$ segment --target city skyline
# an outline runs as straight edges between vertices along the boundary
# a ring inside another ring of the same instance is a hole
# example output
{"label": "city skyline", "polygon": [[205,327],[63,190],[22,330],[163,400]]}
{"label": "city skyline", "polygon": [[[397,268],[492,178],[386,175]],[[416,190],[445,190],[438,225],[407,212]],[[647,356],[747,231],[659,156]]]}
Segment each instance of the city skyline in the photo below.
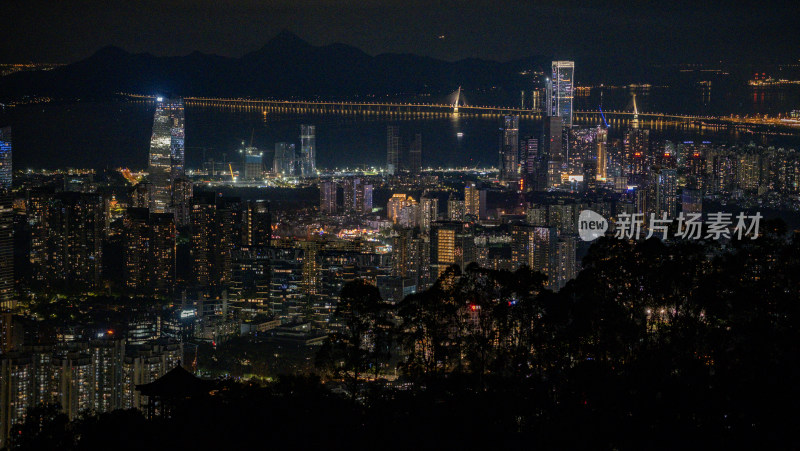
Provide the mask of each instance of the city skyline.
{"label": "city skyline", "polygon": [[[796,398],[797,344],[800,334],[800,64],[785,41],[788,8],[650,2],[464,2],[458,5],[307,1],[262,4],[249,0],[215,3],[102,4],[81,15],[58,4],[36,10],[36,0],[26,9],[12,1],[8,33],[19,33],[19,24],[45,24],[36,40],[21,35],[19,50],[0,44],[0,55],[51,54],[39,41],[52,42],[66,62],[102,41],[119,41],[156,55],[107,47],[73,64],[0,64],[0,449],[234,449],[265,441],[295,449],[380,448],[555,449],[796,448],[798,414],[774,407]],[[312,42],[283,30],[254,52],[245,47],[286,24],[301,24]],[[89,19],[97,23],[72,39],[50,40],[52,34],[82,26]],[[223,54],[173,55],[187,48],[211,48]],[[368,45],[321,44],[339,36]],[[770,43],[776,47],[755,58],[754,49]],[[325,13],[330,28],[320,32],[318,15]]]}

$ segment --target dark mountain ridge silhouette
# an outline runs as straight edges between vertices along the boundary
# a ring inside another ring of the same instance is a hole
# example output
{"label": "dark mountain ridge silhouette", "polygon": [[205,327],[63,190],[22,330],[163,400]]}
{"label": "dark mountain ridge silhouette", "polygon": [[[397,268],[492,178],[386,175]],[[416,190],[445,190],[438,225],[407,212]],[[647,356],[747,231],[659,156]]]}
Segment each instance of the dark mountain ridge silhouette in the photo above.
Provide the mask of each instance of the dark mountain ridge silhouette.
{"label": "dark mountain ridge silhouette", "polygon": [[351,98],[355,96],[412,97],[423,95],[442,96],[463,86],[471,98],[502,99],[505,95],[517,100],[520,90],[532,89],[533,75],[522,75],[523,71],[538,70],[550,63],[548,58],[536,57],[502,63],[494,61],[468,59],[452,62],[410,54],[381,54],[373,57],[354,47],[337,43],[321,46],[314,46],[288,31],[283,31],[268,41],[262,48],[238,58],[232,58],[198,52],[178,57],[160,57],[145,53],[134,54],[114,46],[103,47],[87,59],[48,71],[17,73],[0,78],[0,99],[18,99],[28,96],[46,96],[56,98],[91,98],[108,96],[119,92],[145,94],[168,92],[184,96],[209,96],[279,98]]}

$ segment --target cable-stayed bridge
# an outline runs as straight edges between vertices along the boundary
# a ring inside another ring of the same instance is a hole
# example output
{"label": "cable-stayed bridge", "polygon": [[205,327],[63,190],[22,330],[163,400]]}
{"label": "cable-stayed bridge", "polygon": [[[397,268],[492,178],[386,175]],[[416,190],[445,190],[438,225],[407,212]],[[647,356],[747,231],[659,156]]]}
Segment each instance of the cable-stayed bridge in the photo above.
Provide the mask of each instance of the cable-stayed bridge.
{"label": "cable-stayed bridge", "polygon": [[[467,104],[463,91],[460,87],[440,101],[431,103],[371,100],[355,101],[290,100],[235,98],[184,97],[185,105],[191,107],[219,108],[232,110],[261,112],[265,114],[276,113],[309,114],[327,114],[386,117],[401,119],[454,117],[501,117],[507,115],[517,115],[524,119],[541,119],[542,111],[515,107]],[[623,111],[607,110],[576,110],[573,114],[573,123],[590,126],[604,124],[611,127],[636,125],[647,128],[658,128],[677,125],[707,128],[726,127],[730,125],[744,126],[761,125],[781,125],[773,122],[755,122],[749,118],[670,114],[651,112],[639,112],[633,99],[632,106]],[[146,101],[155,100],[156,96],[122,93],[133,100]]]}

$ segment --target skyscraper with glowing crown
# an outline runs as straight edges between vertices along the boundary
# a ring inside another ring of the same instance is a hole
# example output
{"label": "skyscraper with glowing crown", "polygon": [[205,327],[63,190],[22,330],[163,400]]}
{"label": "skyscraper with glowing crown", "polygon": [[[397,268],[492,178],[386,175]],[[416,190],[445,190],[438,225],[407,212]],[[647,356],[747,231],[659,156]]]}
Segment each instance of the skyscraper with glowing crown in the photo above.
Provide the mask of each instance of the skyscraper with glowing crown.
{"label": "skyscraper with glowing crown", "polygon": [[159,97],[157,100],[149,155],[148,176],[151,187],[149,207],[152,213],[161,213],[173,211],[173,184],[176,179],[183,176],[185,172],[185,125],[183,100],[179,98],[175,99],[166,99]]}

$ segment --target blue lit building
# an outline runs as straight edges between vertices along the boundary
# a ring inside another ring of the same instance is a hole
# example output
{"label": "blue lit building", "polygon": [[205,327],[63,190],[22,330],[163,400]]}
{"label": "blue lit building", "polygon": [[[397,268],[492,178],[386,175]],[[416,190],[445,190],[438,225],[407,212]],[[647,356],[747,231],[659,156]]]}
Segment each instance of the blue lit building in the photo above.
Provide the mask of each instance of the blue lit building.
{"label": "blue lit building", "polygon": [[12,183],[12,144],[10,127],[0,128],[0,310],[14,307],[14,279],[13,256],[13,198],[11,193]]}

